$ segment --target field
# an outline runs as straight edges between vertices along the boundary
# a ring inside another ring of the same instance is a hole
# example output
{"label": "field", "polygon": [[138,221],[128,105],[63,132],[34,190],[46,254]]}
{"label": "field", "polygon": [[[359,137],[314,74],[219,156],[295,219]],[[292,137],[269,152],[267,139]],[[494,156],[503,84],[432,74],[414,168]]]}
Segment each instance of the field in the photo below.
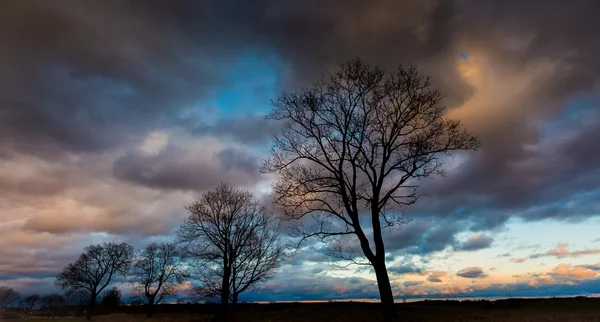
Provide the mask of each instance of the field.
{"label": "field", "polygon": [[[398,317],[393,321],[508,321],[512,322],[529,321],[566,321],[600,321],[600,299],[584,298],[572,298],[570,299],[545,299],[525,300],[517,299],[492,302],[488,301],[468,301],[464,302],[446,301],[430,301],[402,304],[397,304]],[[295,321],[299,322],[310,321],[344,322],[359,321],[384,321],[380,316],[377,303],[290,303],[260,304],[240,304],[235,313],[228,321]],[[212,308],[201,305],[164,305],[158,314],[149,319],[141,312],[141,308],[125,307],[117,313],[94,316],[93,320],[100,322],[194,322],[214,321]],[[50,320],[58,322],[66,321],[73,322],[83,321],[83,317],[58,317]],[[49,318],[29,317],[27,322],[48,322]]]}

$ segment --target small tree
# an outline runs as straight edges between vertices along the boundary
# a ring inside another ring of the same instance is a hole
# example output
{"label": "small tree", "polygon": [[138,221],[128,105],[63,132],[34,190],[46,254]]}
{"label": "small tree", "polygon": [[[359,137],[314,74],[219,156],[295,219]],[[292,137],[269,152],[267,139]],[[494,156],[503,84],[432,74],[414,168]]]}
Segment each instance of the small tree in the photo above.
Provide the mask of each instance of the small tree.
{"label": "small tree", "polygon": [[9,307],[20,299],[20,294],[12,288],[4,286],[0,286],[0,309],[5,309]]}
{"label": "small tree", "polygon": [[47,295],[43,296],[41,300],[43,307],[49,311],[49,315],[53,317],[55,317],[59,308],[66,303],[66,301],[65,297],[61,295],[56,293],[54,293]]}
{"label": "small tree", "polygon": [[90,320],[92,316],[92,312],[98,296],[110,283],[113,278],[118,275],[124,276],[129,269],[133,254],[133,247],[124,243],[119,244],[115,243],[105,243],[101,244],[87,246],[84,251],[75,262],[68,264],[58,276],[56,281],[56,285],[70,293],[83,290],[89,292],[89,300],[86,320]]}
{"label": "small tree", "polygon": [[30,314],[29,313],[35,308],[35,306],[40,299],[40,295],[38,294],[32,294],[24,298],[24,302],[26,313]]}
{"label": "small tree", "polygon": [[188,276],[187,272],[183,269],[182,254],[175,244],[171,243],[152,243],[138,253],[136,262],[133,267],[133,274],[135,282],[134,291],[142,297],[148,309],[147,313],[149,318],[154,311],[154,306],[169,296],[173,296],[178,286],[183,282],[183,278]]}
{"label": "small tree", "polygon": [[221,184],[217,189],[203,194],[200,200],[186,207],[190,215],[181,226],[178,232],[180,240],[184,243],[186,252],[194,260],[198,278],[202,284],[195,288],[196,293],[206,298],[220,297],[222,306],[220,312],[223,316],[227,314],[228,303],[236,304],[240,294],[250,288],[254,288],[272,276],[273,272],[279,265],[283,255],[283,249],[279,242],[279,225],[275,218],[265,213],[264,209],[251,193],[236,189],[226,184]]}
{"label": "small tree", "polygon": [[104,292],[104,293],[101,299],[100,304],[102,307],[110,312],[112,312],[121,304],[121,300],[122,296],[121,292],[117,287],[113,287]]}
{"label": "small tree", "polygon": [[[392,313],[394,299],[385,262],[386,256],[382,228],[407,224],[401,208],[417,201],[418,179],[442,173],[443,157],[453,151],[476,149],[479,141],[464,129],[459,121],[444,118],[445,107],[440,104],[443,95],[430,87],[430,80],[419,75],[415,68],[405,69],[401,67],[389,74],[360,60],[353,60],[341,66],[339,71],[308,88],[284,94],[274,101],[269,118],[283,122],[282,132],[274,138],[271,157],[262,167],[263,172],[276,173],[278,177],[273,187],[276,204],[286,218],[300,220],[295,235],[303,240],[312,236],[331,243],[332,252],[337,258],[352,263],[371,265],[375,272],[381,300],[384,305],[384,313]],[[341,238],[354,236],[367,261],[361,261],[359,253],[355,253],[354,243],[342,242]],[[312,217],[314,225],[306,222]]]}

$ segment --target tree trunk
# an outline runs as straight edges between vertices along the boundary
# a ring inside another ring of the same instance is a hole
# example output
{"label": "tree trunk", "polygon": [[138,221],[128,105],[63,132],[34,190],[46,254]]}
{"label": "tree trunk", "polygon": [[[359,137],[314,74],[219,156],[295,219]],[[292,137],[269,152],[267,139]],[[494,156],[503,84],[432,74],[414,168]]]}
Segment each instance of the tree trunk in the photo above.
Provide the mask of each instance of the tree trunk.
{"label": "tree trunk", "polygon": [[224,267],[222,283],[221,292],[221,306],[219,312],[219,316],[223,318],[225,318],[227,315],[229,301],[230,289],[230,285],[231,267],[227,266],[225,267]]}
{"label": "tree trunk", "polygon": [[235,310],[237,306],[238,300],[238,294],[236,293],[234,293],[232,297],[232,311],[236,311]]}
{"label": "tree trunk", "polygon": [[150,299],[147,305],[147,317],[149,318],[153,316],[154,312],[154,299]]}
{"label": "tree trunk", "polygon": [[385,258],[376,260],[372,263],[375,271],[382,307],[384,317],[389,318],[395,316],[394,304],[394,300],[390,282],[385,262]]}
{"label": "tree trunk", "polygon": [[92,318],[92,312],[96,302],[97,295],[93,293],[90,296],[90,301],[88,305],[88,309],[86,313],[86,320],[91,320]]}

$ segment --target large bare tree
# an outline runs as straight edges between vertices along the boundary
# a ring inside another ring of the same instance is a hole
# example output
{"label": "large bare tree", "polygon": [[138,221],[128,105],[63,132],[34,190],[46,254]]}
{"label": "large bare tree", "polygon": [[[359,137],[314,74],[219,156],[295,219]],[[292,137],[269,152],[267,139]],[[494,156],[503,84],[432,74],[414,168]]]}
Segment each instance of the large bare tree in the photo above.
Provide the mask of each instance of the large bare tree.
{"label": "large bare tree", "polygon": [[98,295],[108,286],[113,278],[119,275],[123,276],[128,272],[133,254],[133,246],[123,243],[102,243],[104,244],[91,245],[84,248],[84,251],[75,262],[68,264],[57,277],[56,281],[56,285],[71,294],[71,293],[83,290],[89,292],[89,302],[86,316],[86,320],[90,320],[92,316],[92,312],[97,300]]}
{"label": "large bare tree", "polygon": [[0,286],[0,309],[4,309],[8,307],[19,300],[20,298],[20,294],[12,288],[4,286]]}
{"label": "large bare tree", "polygon": [[279,265],[283,255],[283,247],[279,242],[279,225],[276,217],[270,216],[250,192],[240,190],[226,184],[222,184],[214,190],[204,193],[200,199],[186,208],[190,214],[179,229],[179,238],[184,243],[186,252],[195,263],[194,267],[201,285],[195,289],[202,297],[220,297],[222,306],[220,313],[226,316],[228,303],[236,304],[241,293],[251,288],[255,288],[262,282],[270,278]]}
{"label": "large bare tree", "polygon": [[394,301],[385,261],[385,246],[381,228],[403,225],[407,222],[402,211],[404,206],[414,204],[417,200],[418,179],[442,173],[443,157],[453,151],[475,149],[479,146],[478,140],[464,129],[459,121],[445,118],[445,109],[441,102],[443,95],[431,87],[429,78],[421,76],[414,67],[406,68],[400,66],[389,74],[356,58],[342,65],[339,70],[310,87],[283,94],[273,102],[273,109],[267,118],[282,121],[282,132],[274,137],[271,157],[263,164],[262,171],[277,174],[277,179],[273,186],[277,206],[287,219],[298,219],[297,236],[303,240],[314,236],[331,243],[338,258],[364,265],[352,251],[352,243],[342,243],[339,238],[355,236],[358,246],[374,270],[385,313],[391,313]]}
{"label": "large bare tree", "polygon": [[148,317],[152,316],[154,310],[154,306],[162,301],[165,297],[174,295],[178,287],[188,275],[184,268],[182,252],[174,243],[152,243],[138,253],[136,261],[133,267],[132,273],[135,279],[134,290],[143,300],[147,306],[148,310]]}

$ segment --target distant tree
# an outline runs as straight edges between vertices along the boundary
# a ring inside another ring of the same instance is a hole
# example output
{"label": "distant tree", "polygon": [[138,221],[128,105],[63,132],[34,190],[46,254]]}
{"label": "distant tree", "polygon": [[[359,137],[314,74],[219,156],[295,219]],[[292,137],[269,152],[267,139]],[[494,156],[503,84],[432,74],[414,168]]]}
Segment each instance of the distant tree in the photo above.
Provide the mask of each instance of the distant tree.
{"label": "distant tree", "polygon": [[58,309],[63,305],[65,305],[66,301],[65,297],[57,293],[53,293],[48,295],[43,296],[41,300],[43,307],[43,308],[47,309],[52,316],[54,318],[57,314]]}
{"label": "distant tree", "polygon": [[24,307],[27,313],[31,312],[37,303],[40,299],[40,295],[38,294],[32,294],[24,298]]}
{"label": "distant tree", "polygon": [[125,243],[105,243],[101,244],[87,246],[84,251],[75,262],[68,264],[58,276],[56,282],[57,286],[70,292],[74,292],[82,290],[89,292],[89,300],[86,320],[91,320],[93,310],[98,296],[110,283],[113,277],[120,275],[124,275],[128,272],[131,262],[133,254],[133,247]]}
{"label": "distant tree", "polygon": [[234,188],[226,184],[222,184],[213,191],[204,193],[200,200],[186,207],[190,214],[181,226],[178,232],[180,240],[184,245],[186,252],[194,262],[195,271],[201,286],[194,288],[197,294],[206,298],[220,298],[221,302],[220,315],[227,316],[228,303],[236,304],[241,293],[251,288],[256,288],[262,282],[270,278],[279,265],[283,255],[283,248],[279,241],[279,224],[275,217],[266,214],[264,209],[251,193]]}
{"label": "distant tree", "polygon": [[152,243],[138,253],[132,272],[134,280],[134,292],[140,296],[146,304],[148,309],[147,313],[149,317],[153,315],[154,306],[166,298],[165,297],[174,295],[178,287],[188,275],[183,268],[182,253],[174,243]]}
{"label": "distant tree", "polygon": [[121,303],[122,294],[120,290],[116,287],[112,287],[104,292],[101,299],[100,305],[111,312],[113,312]]}
{"label": "distant tree", "polygon": [[9,307],[16,302],[18,302],[20,298],[20,294],[12,288],[4,286],[0,286],[0,309],[5,309]]}
{"label": "distant tree", "polygon": [[[443,156],[455,151],[475,149],[479,146],[478,140],[464,129],[460,122],[445,117],[445,107],[440,103],[444,95],[430,87],[430,79],[419,75],[414,67],[406,69],[401,67],[386,75],[383,70],[356,59],[341,65],[341,69],[309,87],[281,95],[274,103],[268,118],[283,122],[282,133],[275,136],[271,157],[263,164],[262,171],[278,175],[273,187],[276,205],[286,218],[299,220],[294,235],[302,241],[307,238],[316,237],[330,244],[330,254],[343,262],[371,265],[375,272],[384,313],[393,313],[393,296],[385,261],[385,246],[381,228],[405,225],[407,221],[401,208],[417,202],[418,179],[442,173]],[[357,244],[349,242],[344,238],[353,236]],[[367,261],[360,260],[363,254]]]}
{"label": "distant tree", "polygon": [[84,306],[89,305],[90,297],[90,293],[88,290],[84,289],[78,289],[76,290],[68,290],[65,294],[67,299],[67,303],[72,305],[79,306]]}

